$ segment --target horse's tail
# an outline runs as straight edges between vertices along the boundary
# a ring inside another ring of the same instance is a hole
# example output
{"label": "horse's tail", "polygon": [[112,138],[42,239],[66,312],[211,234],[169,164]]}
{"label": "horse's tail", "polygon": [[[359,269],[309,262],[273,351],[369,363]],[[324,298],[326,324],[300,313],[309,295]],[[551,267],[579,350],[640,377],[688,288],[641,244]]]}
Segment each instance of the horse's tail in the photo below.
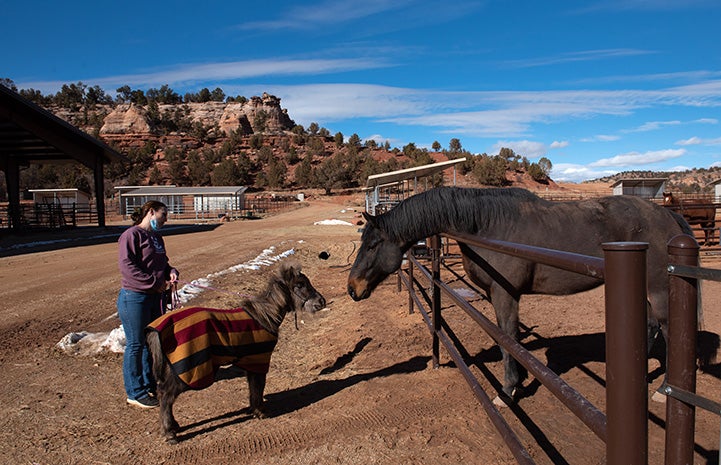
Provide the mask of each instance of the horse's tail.
{"label": "horse's tail", "polygon": [[163,353],[162,347],[160,341],[159,333],[156,331],[150,330],[152,331],[147,331],[146,338],[147,343],[152,356],[152,367],[154,375],[157,381],[161,381],[164,380],[165,372],[165,366],[166,362]]}

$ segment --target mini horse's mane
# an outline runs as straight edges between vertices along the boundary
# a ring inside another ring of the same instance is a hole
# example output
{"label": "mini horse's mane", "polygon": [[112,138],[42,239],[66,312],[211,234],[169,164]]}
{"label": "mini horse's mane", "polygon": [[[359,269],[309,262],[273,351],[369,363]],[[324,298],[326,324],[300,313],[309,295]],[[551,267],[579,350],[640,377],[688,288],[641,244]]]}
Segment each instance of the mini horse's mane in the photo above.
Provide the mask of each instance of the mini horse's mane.
{"label": "mini horse's mane", "polygon": [[442,232],[463,232],[474,233],[488,229],[519,216],[518,204],[525,202],[546,202],[527,190],[516,188],[499,188],[477,189],[450,187],[439,187],[410,197],[386,213],[377,217],[375,221],[379,228],[386,232],[394,242],[402,242],[415,241]]}
{"label": "mini horse's mane", "polygon": [[264,291],[256,296],[243,300],[241,306],[253,319],[265,329],[272,334],[277,335],[286,313],[295,310],[290,288],[288,283],[279,276],[273,275]]}

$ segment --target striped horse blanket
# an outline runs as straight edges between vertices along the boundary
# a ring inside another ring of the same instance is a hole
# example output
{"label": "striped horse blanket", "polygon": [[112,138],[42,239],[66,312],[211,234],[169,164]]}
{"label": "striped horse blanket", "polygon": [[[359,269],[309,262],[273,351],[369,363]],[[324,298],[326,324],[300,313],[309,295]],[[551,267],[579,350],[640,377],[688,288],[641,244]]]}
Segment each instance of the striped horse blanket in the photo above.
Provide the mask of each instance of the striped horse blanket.
{"label": "striped horse blanket", "polygon": [[268,373],[271,355],[277,341],[277,337],[264,329],[242,308],[228,309],[214,309],[198,307],[192,307],[169,312],[152,322],[145,330],[158,332],[163,351],[175,374],[191,389],[203,389],[214,383],[216,373],[220,367],[232,364],[250,372],[259,373]]}

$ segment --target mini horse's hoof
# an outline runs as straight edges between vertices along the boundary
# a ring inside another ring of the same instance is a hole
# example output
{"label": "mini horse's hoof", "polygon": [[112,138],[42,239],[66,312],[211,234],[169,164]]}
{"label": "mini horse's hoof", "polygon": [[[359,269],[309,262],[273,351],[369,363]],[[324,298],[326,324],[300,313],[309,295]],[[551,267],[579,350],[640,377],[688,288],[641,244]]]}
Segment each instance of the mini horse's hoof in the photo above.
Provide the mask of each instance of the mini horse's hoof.
{"label": "mini horse's hoof", "polygon": [[655,402],[662,403],[666,403],[666,395],[665,395],[660,392],[656,391],[651,397],[651,400]]}
{"label": "mini horse's hoof", "polygon": [[264,419],[268,417],[268,416],[264,410],[256,409],[251,412],[253,417],[257,418],[258,419]]}
{"label": "mini horse's hoof", "polygon": [[506,407],[510,404],[515,402],[520,392],[519,388],[514,388],[509,394],[502,390],[500,394],[493,399],[493,404],[497,407]]}
{"label": "mini horse's hoof", "polygon": [[166,439],[166,443],[170,445],[177,445],[178,443],[177,437],[173,436],[171,437],[167,437]]}

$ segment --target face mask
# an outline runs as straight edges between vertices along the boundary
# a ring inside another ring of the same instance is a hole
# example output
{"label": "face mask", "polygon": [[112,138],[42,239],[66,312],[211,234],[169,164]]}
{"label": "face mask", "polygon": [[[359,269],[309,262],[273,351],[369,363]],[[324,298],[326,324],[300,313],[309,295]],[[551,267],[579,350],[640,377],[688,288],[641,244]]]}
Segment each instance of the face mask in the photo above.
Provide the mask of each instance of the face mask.
{"label": "face mask", "polygon": [[150,225],[153,231],[157,231],[161,229],[162,226],[158,226],[157,220],[154,217],[150,219]]}

